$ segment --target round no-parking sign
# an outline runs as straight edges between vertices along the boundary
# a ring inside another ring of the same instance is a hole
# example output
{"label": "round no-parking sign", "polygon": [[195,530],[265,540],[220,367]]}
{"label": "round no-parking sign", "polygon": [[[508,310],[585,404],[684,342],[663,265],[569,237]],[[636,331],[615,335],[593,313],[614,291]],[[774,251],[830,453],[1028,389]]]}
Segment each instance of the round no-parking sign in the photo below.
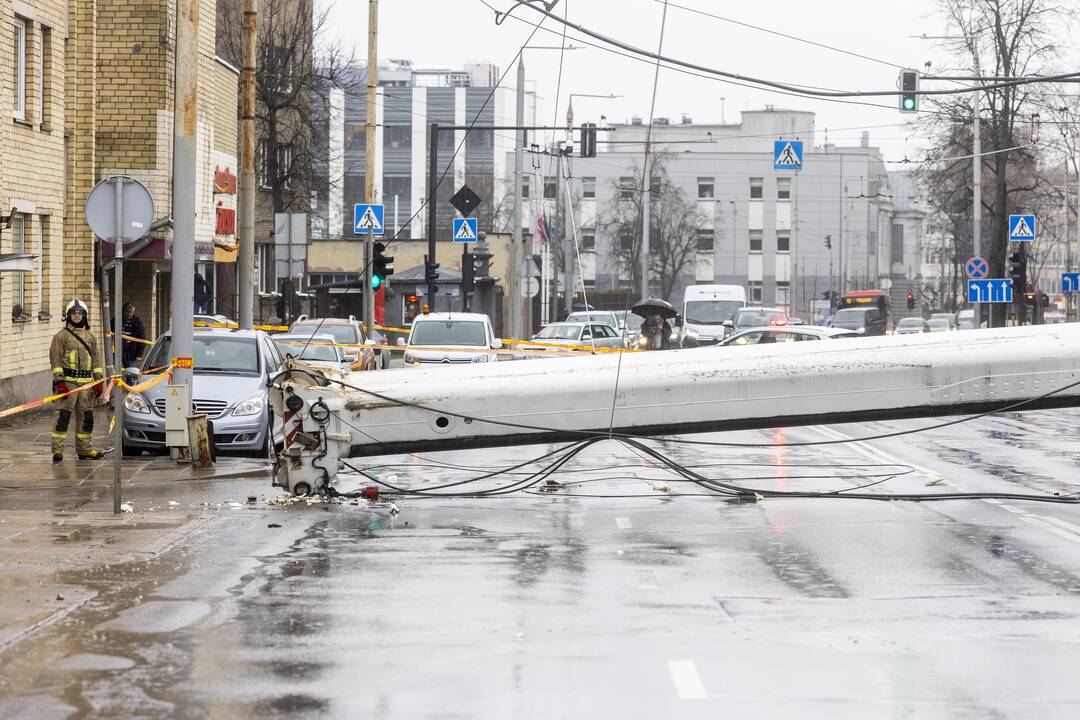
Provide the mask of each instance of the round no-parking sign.
{"label": "round no-parking sign", "polygon": [[989,271],[988,262],[982,257],[976,256],[969,259],[966,265],[965,269],[967,277],[974,280],[983,279],[987,277]]}

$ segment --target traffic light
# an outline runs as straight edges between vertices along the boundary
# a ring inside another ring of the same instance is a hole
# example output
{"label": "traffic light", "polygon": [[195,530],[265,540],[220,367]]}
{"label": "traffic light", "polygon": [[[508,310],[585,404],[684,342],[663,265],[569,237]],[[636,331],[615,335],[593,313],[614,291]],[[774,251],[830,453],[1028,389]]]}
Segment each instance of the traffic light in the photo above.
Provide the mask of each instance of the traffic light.
{"label": "traffic light", "polygon": [[906,295],[907,306],[908,310],[915,310],[915,298],[913,292],[908,292]]}
{"label": "traffic light", "polygon": [[597,135],[597,127],[595,123],[583,123],[581,129],[580,157],[585,158],[591,158],[596,157]]}
{"label": "traffic light", "polygon": [[1026,256],[1022,249],[1013,252],[1009,254],[1008,258],[1010,265],[1009,274],[1014,286],[1014,292],[1018,294],[1024,292],[1026,283]]}
{"label": "traffic light", "polygon": [[440,266],[438,263],[432,262],[426,254],[424,258],[425,270],[425,280],[427,284],[433,284],[437,282],[439,275],[437,271]]}
{"label": "traffic light", "polygon": [[475,289],[475,273],[474,256],[466,250],[462,252],[461,283],[461,289],[466,306],[468,306],[468,299]]}
{"label": "traffic light", "polygon": [[900,111],[904,113],[914,113],[918,111],[918,72],[911,70],[902,70],[900,74]]}
{"label": "traffic light", "polygon": [[392,275],[394,271],[391,264],[395,258],[383,254],[387,247],[382,243],[376,242],[373,246],[372,273],[372,278],[371,283],[373,289],[377,289],[385,283],[389,275]]}

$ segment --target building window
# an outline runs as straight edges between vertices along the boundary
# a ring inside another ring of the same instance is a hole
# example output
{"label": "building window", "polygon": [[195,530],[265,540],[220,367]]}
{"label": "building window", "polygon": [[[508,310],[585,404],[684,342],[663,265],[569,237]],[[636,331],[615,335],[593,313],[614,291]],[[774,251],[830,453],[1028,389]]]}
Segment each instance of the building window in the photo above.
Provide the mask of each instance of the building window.
{"label": "building window", "polygon": [[407,149],[411,148],[412,130],[411,126],[385,126],[383,131],[384,133],[384,148],[391,149]]}
{"label": "building window", "polygon": [[[16,319],[28,315],[29,311],[27,306],[28,294],[28,273],[16,272],[12,283],[12,314]],[[26,216],[12,213],[11,222],[12,252],[16,254],[24,254],[28,253],[26,237],[27,230],[26,223]]]}
{"label": "building window", "polygon": [[256,269],[255,276],[257,284],[257,292],[264,294],[276,290],[276,273],[274,253],[274,245],[267,243],[256,244]]}
{"label": "building window", "polygon": [[585,198],[595,198],[596,194],[596,177],[582,177],[582,196]]}
{"label": "building window", "polygon": [[791,178],[777,178],[777,200],[790,200],[791,196]]}
{"label": "building window", "polygon": [[556,199],[557,187],[556,180],[548,177],[544,182],[544,199]]}
{"label": "building window", "polygon": [[623,232],[620,236],[620,247],[622,251],[632,251],[634,247],[634,235],[630,232]]}
{"label": "building window", "polygon": [[581,250],[595,250],[596,245],[595,234],[595,228],[583,228],[581,238]]}
{"label": "building window", "polygon": [[890,262],[894,264],[902,264],[904,261],[904,226],[901,224],[893,224],[891,227],[891,245]]}
{"label": "building window", "polygon": [[777,281],[776,286],[776,305],[783,307],[788,307],[790,304],[790,283],[787,281]]}
{"label": "building window", "polygon": [[698,187],[697,197],[700,199],[713,199],[715,187],[714,182],[714,178],[710,177],[698,177],[697,181]]}
{"label": "building window", "polygon": [[42,130],[51,130],[51,98],[52,50],[52,33],[51,28],[42,26],[39,59],[39,117]]}
{"label": "building window", "polygon": [[28,24],[26,20],[16,16],[14,20],[13,65],[13,117],[18,120],[26,120],[26,41]]}
{"label": "building window", "polygon": [[777,253],[790,253],[790,231],[777,231]]}
{"label": "building window", "polygon": [[523,176],[521,182],[522,188],[522,198],[527,200],[530,196],[530,187],[531,183],[529,177]]}
{"label": "building window", "polygon": [[750,199],[763,199],[763,179],[760,177],[750,177]]}
{"label": "building window", "polygon": [[37,278],[36,305],[39,319],[49,319],[49,291],[52,285],[50,275],[52,267],[46,247],[49,237],[49,225],[50,217],[46,215],[41,215],[38,223],[37,262]]}
{"label": "building window", "polygon": [[762,285],[760,281],[752,281],[748,283],[750,299],[750,303],[762,303]]}
{"label": "building window", "polygon": [[763,232],[760,230],[749,230],[749,252],[754,253],[762,253],[762,244]]}
{"label": "building window", "polygon": [[269,177],[269,169],[267,163],[267,155],[268,141],[264,139],[258,142],[256,150],[256,172],[258,185],[265,189],[270,189],[275,182],[280,182],[283,189],[292,190],[292,178],[293,148],[291,144],[277,144],[277,170],[275,178]]}
{"label": "building window", "polygon": [[698,252],[712,252],[714,248],[714,241],[715,235],[713,230],[708,228],[699,228],[696,232],[696,246]]}
{"label": "building window", "polygon": [[624,176],[619,178],[619,195],[620,199],[632,199],[634,195],[634,178]]}

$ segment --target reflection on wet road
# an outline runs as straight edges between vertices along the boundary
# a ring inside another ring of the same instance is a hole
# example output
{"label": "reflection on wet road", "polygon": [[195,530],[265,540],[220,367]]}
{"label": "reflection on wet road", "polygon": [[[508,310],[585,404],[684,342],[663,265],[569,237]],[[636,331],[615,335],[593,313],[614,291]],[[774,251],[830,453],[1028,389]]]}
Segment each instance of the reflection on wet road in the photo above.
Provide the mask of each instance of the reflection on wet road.
{"label": "reflection on wet road", "polygon": [[[183,541],[151,559],[68,572],[63,583],[91,590],[91,600],[1,653],[0,717],[369,717],[374,718],[695,717],[945,717],[1070,718],[1080,703],[1073,676],[1080,657],[1080,507],[976,500],[947,504],[783,499],[738,503],[716,497],[672,496],[697,491],[615,443],[596,445],[556,477],[565,487],[556,493],[472,498],[395,498],[400,514],[366,503],[223,506]],[[673,446],[670,454],[712,476],[759,487],[820,490],[849,488],[893,477],[869,488],[873,492],[980,491],[1077,492],[1076,414],[1032,413],[988,419],[941,432],[852,445],[782,448],[769,443],[853,436],[918,425],[917,421],[726,435],[725,439],[761,440],[767,447],[746,449]],[[414,488],[460,479],[470,471],[390,457],[376,472]],[[494,467],[520,462],[522,450],[435,454],[444,463]],[[55,542],[77,542],[83,528]]]}

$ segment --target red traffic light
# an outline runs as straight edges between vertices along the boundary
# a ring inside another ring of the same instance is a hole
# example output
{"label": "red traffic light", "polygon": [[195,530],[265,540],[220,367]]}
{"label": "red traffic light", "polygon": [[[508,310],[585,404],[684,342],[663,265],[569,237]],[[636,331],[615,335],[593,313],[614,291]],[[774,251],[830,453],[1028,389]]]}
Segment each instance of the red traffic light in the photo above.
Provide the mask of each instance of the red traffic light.
{"label": "red traffic light", "polygon": [[914,297],[913,293],[909,292],[908,292],[906,296],[906,299],[910,300],[914,299]]}

